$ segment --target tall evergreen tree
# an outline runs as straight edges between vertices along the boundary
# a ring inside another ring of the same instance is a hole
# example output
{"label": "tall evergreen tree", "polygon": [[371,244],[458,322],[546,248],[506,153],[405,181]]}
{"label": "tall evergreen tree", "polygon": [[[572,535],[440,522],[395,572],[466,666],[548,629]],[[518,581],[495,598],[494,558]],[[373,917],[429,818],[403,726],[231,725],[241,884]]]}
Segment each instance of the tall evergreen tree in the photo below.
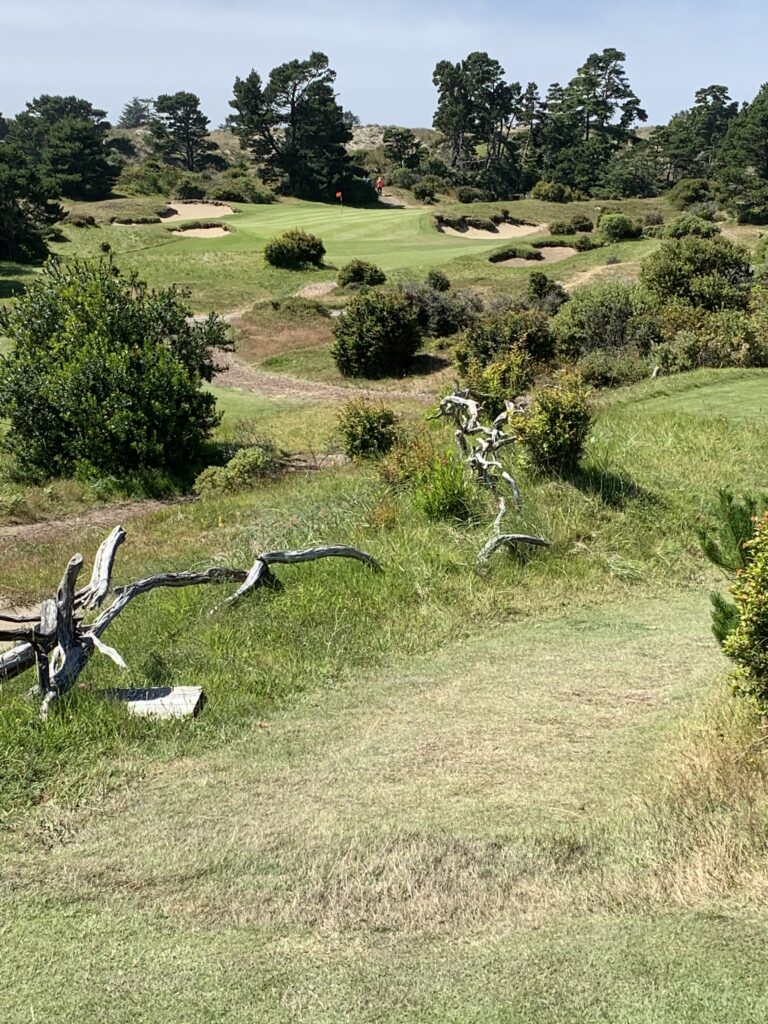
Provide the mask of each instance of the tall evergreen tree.
{"label": "tall evergreen tree", "polygon": [[191,172],[199,171],[210,162],[211,155],[218,147],[208,138],[209,120],[200,109],[200,98],[191,92],[180,91],[174,94],[164,94],[157,97],[154,106],[154,114],[149,123],[154,149],[164,162],[182,167]]}
{"label": "tall evergreen tree", "polygon": [[714,85],[696,91],[694,106],[678,113],[656,134],[661,153],[666,165],[667,180],[672,182],[684,177],[709,177],[712,173],[718,158],[719,151],[731,122],[738,112],[738,104],[730,99],[727,87],[720,85]]}
{"label": "tall evergreen tree", "polygon": [[263,178],[288,194],[304,198],[329,199],[338,188],[354,189],[354,171],[345,146],[352,139],[350,118],[337,101],[333,87],[336,77],[325,54],[313,52],[306,61],[292,60],[273,69],[265,85],[255,69],[244,79],[237,78],[234,85],[234,96],[230,103],[235,112],[228,119],[228,124],[261,167]]}
{"label": "tall evergreen tree", "polygon": [[744,105],[742,109],[731,121],[718,154],[718,176],[726,203],[742,222],[768,223],[768,83],[763,85],[752,102]]}
{"label": "tall evergreen tree", "polygon": [[145,126],[149,124],[152,116],[154,104],[151,99],[142,99],[138,97],[134,97],[124,105],[117,126],[121,128],[133,129]]}
{"label": "tall evergreen tree", "polygon": [[57,193],[57,184],[44,178],[21,144],[7,136],[0,141],[0,260],[15,262],[30,262],[41,261],[47,254],[46,239],[54,223],[63,217],[65,211],[52,199]]}

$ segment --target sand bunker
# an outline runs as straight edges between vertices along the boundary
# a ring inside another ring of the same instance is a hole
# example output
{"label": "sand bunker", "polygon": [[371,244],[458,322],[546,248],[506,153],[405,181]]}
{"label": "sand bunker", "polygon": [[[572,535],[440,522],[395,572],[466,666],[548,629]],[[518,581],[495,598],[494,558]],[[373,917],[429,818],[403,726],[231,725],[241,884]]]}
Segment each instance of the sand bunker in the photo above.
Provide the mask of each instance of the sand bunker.
{"label": "sand bunker", "polygon": [[229,205],[198,202],[175,202],[168,207],[175,211],[172,215],[162,218],[163,223],[169,223],[187,220],[209,219],[232,215],[236,212]]}
{"label": "sand bunker", "polygon": [[230,232],[225,227],[219,227],[214,226],[210,227],[203,227],[173,230],[173,235],[180,236],[191,238],[219,238],[227,236]]}
{"label": "sand bunker", "polygon": [[337,287],[336,281],[316,282],[305,285],[298,290],[295,294],[296,297],[310,299],[320,298],[334,291]]}
{"label": "sand bunker", "polygon": [[540,250],[543,260],[531,260],[523,258],[514,258],[504,261],[499,262],[496,266],[515,267],[524,267],[530,270],[534,270],[542,263],[554,263],[564,260],[577,253],[577,250],[571,247],[561,246],[563,247],[546,247]]}
{"label": "sand bunker", "polygon": [[465,230],[459,230],[445,225],[438,227],[438,230],[447,235],[457,237],[496,240],[500,238],[513,238],[542,233],[546,232],[547,226],[543,224],[537,225],[517,225],[505,223],[500,223],[496,232],[470,227]]}

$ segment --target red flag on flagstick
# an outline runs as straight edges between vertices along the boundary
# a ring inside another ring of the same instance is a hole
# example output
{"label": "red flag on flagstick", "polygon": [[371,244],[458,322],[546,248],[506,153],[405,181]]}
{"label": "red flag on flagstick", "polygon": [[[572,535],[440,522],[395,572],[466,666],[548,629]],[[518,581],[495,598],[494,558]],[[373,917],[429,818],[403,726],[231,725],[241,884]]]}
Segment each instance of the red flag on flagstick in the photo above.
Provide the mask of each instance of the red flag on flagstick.
{"label": "red flag on flagstick", "polygon": [[336,198],[340,200],[342,200],[343,196],[343,193],[340,191],[339,190],[336,194]]}

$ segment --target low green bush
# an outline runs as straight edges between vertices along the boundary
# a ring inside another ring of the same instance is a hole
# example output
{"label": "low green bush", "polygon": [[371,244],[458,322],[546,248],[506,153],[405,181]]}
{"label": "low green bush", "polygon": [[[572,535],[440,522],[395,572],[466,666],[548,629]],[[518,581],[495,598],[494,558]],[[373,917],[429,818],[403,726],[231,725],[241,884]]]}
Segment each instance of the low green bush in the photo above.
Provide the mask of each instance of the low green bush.
{"label": "low green bush", "polygon": [[592,422],[592,418],[587,399],[588,392],[581,378],[575,374],[562,375],[559,383],[542,389],[536,393],[532,408],[526,415],[514,417],[513,424],[524,445],[528,461],[535,470],[547,474],[573,471],[579,466]]}
{"label": "low green bush", "polygon": [[237,178],[213,187],[208,193],[209,201],[229,203],[240,203],[256,205],[267,205],[276,201],[275,193],[264,186],[250,180],[241,178]]}
{"label": "low green bush", "polygon": [[81,228],[91,227],[96,225],[96,221],[94,216],[90,215],[73,214],[69,213],[63,221],[63,223],[69,226]]}
{"label": "low green bush", "polygon": [[552,235],[570,235],[578,233],[587,233],[592,231],[594,227],[592,220],[588,216],[578,214],[567,220],[550,222],[549,230]]}
{"label": "low green bush", "polygon": [[404,372],[421,344],[422,334],[412,308],[402,294],[371,291],[356,295],[335,323],[332,355],[341,373],[346,376],[376,378],[389,375],[398,375]]}
{"label": "low green bush", "polygon": [[480,317],[466,329],[455,353],[456,362],[460,375],[469,372],[469,367],[475,365],[483,367],[500,357],[505,356],[515,350],[526,354],[535,362],[543,362],[551,358],[553,351],[553,340],[550,325],[550,319],[542,310],[514,307],[489,312]]}
{"label": "low green bush", "polygon": [[541,180],[533,186],[530,193],[531,198],[546,202],[559,203],[566,203],[571,201],[574,197],[573,191],[570,187],[558,182]]}
{"label": "low green bush", "polygon": [[462,460],[451,452],[435,456],[418,477],[415,492],[416,505],[430,520],[437,521],[443,520],[461,523],[468,523],[477,516],[480,506],[479,497]]}
{"label": "low green bush", "polygon": [[450,280],[444,272],[437,269],[432,269],[426,274],[425,282],[429,287],[438,292],[446,292],[450,290],[451,286]]}
{"label": "low green bush", "polygon": [[266,243],[264,251],[265,260],[272,266],[285,269],[301,269],[308,266],[322,267],[325,254],[325,248],[320,238],[308,233],[301,229],[296,228],[290,230]]}
{"label": "low green bush", "polygon": [[635,348],[642,354],[647,354],[652,346],[662,340],[662,334],[658,304],[637,285],[616,281],[608,281],[575,289],[567,301],[552,319],[552,332],[559,355],[568,360],[574,360],[593,350]]}
{"label": "low green bush", "polygon": [[702,238],[710,238],[721,233],[720,227],[713,223],[691,213],[682,213],[674,218],[664,226],[662,237],[667,238],[680,238],[688,236],[694,236]]}
{"label": "low green bush", "polygon": [[761,714],[768,713],[768,512],[757,521],[753,538],[747,544],[749,551],[749,562],[741,571],[731,589],[738,611],[738,624],[726,637],[723,643],[723,651],[736,662],[737,668],[733,682],[736,692],[752,700]]}
{"label": "low green bush", "polygon": [[696,179],[686,178],[680,180],[667,194],[668,203],[675,209],[683,210],[695,204],[708,201],[711,197],[710,183],[705,179]]}
{"label": "low green bush", "polygon": [[726,308],[745,308],[749,301],[752,277],[751,256],[747,249],[721,236],[711,238],[687,237],[664,240],[660,247],[643,261],[640,278],[645,288],[664,301],[675,298],[711,311]]}
{"label": "low green bush", "polygon": [[526,304],[551,315],[555,314],[568,300],[568,293],[560,283],[553,280],[546,274],[540,271],[532,271],[529,275],[526,287],[525,300]]}
{"label": "low green bush", "polygon": [[768,235],[763,235],[758,241],[755,250],[754,258],[756,263],[761,264],[768,263]]}
{"label": "low green bush", "polygon": [[573,247],[579,252],[587,252],[601,247],[602,242],[585,234],[578,237],[572,243]]}
{"label": "low green bush", "polygon": [[580,358],[576,364],[576,368],[587,385],[599,388],[613,388],[631,385],[650,376],[652,369],[652,360],[640,354],[635,347],[617,349],[597,349],[588,352]]}
{"label": "low green bush", "polygon": [[377,265],[361,259],[353,259],[341,268],[337,276],[337,283],[342,287],[352,284],[365,284],[371,286],[381,285],[386,282],[386,274]]}
{"label": "low green bush", "polygon": [[482,302],[477,294],[469,291],[455,292],[448,292],[437,290],[428,284],[406,283],[401,288],[401,293],[408,304],[420,329],[425,335],[435,338],[443,338],[452,336],[464,329],[476,319],[482,307]]}
{"label": "low green bush", "polygon": [[458,202],[462,204],[469,204],[477,202],[483,202],[488,201],[488,193],[478,188],[470,186],[459,186],[456,190],[456,197]]}
{"label": "low green bush", "polygon": [[240,450],[233,456],[225,466],[209,466],[198,475],[195,482],[195,491],[202,495],[235,492],[250,489],[254,484],[276,471],[279,465],[279,457],[276,446],[268,439],[262,439],[257,443]]}
{"label": "low green bush", "polygon": [[539,261],[543,260],[543,255],[537,248],[528,248],[516,245],[508,245],[491,253],[488,258],[491,263],[498,263],[517,258],[534,261]]}
{"label": "low green bush", "polygon": [[360,400],[353,400],[343,405],[338,418],[339,429],[342,439],[344,453],[351,458],[372,458],[382,456],[391,450],[398,436],[399,419],[392,409]]}
{"label": "low green bush", "polygon": [[109,223],[123,225],[149,225],[161,223],[161,217],[156,215],[136,216],[118,216],[111,217]]}
{"label": "low green bush", "polygon": [[608,213],[601,216],[599,223],[599,229],[602,236],[606,241],[612,243],[639,238],[642,233],[642,227],[625,214],[617,213]]}
{"label": "low green bush", "polygon": [[466,362],[460,377],[462,386],[469,389],[473,395],[481,399],[486,410],[494,417],[505,410],[505,401],[514,399],[525,393],[533,381],[533,361],[528,353],[521,349],[514,349],[484,365],[479,359]]}

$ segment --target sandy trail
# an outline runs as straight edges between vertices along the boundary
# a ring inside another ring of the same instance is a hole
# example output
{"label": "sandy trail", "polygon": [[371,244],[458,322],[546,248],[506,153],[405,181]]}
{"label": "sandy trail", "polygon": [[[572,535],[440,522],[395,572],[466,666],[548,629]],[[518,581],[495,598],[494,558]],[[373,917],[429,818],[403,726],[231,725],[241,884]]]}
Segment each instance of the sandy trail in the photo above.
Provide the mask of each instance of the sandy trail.
{"label": "sandy trail", "polygon": [[[54,519],[16,525],[0,526],[0,545],[27,540],[41,540],[95,526],[110,531],[116,523],[142,517],[157,511],[196,500],[192,497],[186,496],[162,501],[152,499],[103,505],[85,512]],[[4,605],[0,595],[0,608]]]}
{"label": "sandy trail", "polygon": [[639,267],[637,263],[618,264],[598,266],[579,272],[578,276],[563,283],[568,291],[591,282],[606,280],[617,280],[631,282],[637,275]]}
{"label": "sandy trail", "polygon": [[524,267],[532,270],[542,263],[556,263],[568,258],[577,253],[576,249],[564,246],[560,247],[546,247],[540,250],[543,260],[529,260],[522,257],[517,257],[497,263],[496,266],[515,267]]}
{"label": "sandy trail", "polygon": [[307,284],[300,288],[294,293],[296,297],[308,299],[320,298],[334,291],[337,287],[336,281],[325,281],[323,282],[315,282]]}
{"label": "sandy trail", "polygon": [[319,381],[305,380],[288,375],[264,371],[241,362],[231,353],[217,349],[214,354],[216,363],[225,369],[215,377],[215,385],[243,389],[269,397],[296,398],[314,401],[341,401],[362,397],[374,400],[413,400],[428,404],[435,403],[435,396],[426,392],[394,389],[375,389],[352,386],[342,386]]}
{"label": "sandy trail", "polygon": [[445,225],[437,227],[441,233],[455,237],[495,240],[501,238],[515,238],[544,233],[548,226],[544,224],[534,225],[520,225],[500,223],[496,232],[470,227],[465,230],[459,230]]}
{"label": "sandy trail", "polygon": [[231,206],[197,202],[174,202],[168,206],[176,212],[170,216],[162,218],[163,223],[171,223],[194,219],[208,219],[234,215],[235,211]]}

